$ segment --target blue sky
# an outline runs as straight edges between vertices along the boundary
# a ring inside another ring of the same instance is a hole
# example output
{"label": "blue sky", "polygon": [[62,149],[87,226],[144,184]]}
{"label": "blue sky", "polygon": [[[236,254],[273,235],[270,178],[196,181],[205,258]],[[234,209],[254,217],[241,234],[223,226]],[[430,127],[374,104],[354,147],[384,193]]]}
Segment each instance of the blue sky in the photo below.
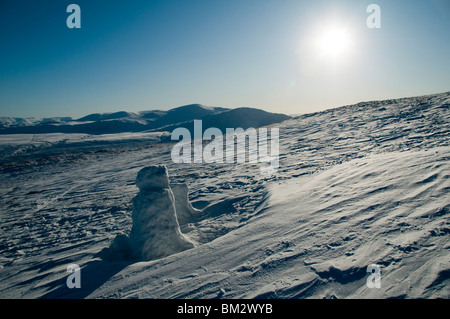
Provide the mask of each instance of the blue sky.
{"label": "blue sky", "polygon": [[[256,107],[269,111],[290,114],[307,113],[362,101],[412,96],[450,91],[450,1],[444,0],[303,1],[299,0],[191,0],[129,1],[45,0],[39,1],[1,0],[0,8],[0,116],[31,117],[71,116],[76,118],[91,113],[125,110],[133,112],[152,109],[166,109],[192,103],[228,107]],[[345,29],[352,43],[335,58],[321,55],[315,43],[330,25]],[[66,7],[73,2],[81,7],[81,29],[68,29]],[[366,7],[373,2],[381,7],[381,29],[368,29]]]}

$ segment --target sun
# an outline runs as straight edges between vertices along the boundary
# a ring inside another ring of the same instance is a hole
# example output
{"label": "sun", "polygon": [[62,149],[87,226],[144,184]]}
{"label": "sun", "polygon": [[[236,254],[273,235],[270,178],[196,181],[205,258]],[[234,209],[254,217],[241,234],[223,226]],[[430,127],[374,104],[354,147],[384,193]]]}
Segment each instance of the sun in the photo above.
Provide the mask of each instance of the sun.
{"label": "sun", "polygon": [[344,28],[332,27],[323,31],[318,40],[318,48],[321,55],[329,56],[333,58],[336,58],[344,53],[348,51],[351,43],[350,38],[348,31]]}

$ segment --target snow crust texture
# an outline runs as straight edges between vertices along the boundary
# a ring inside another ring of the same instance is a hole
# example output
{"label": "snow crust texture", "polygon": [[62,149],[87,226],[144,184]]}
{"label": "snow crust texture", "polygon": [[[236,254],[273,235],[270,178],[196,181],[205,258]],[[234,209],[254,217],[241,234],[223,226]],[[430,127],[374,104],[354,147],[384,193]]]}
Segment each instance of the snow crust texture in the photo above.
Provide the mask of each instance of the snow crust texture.
{"label": "snow crust texture", "polygon": [[[302,115],[274,125],[280,132],[280,166],[276,175],[262,175],[258,164],[174,164],[169,156],[173,144],[158,142],[153,133],[114,134],[110,136],[24,134],[0,136],[0,298],[450,298],[450,138],[450,92],[440,94],[392,100],[365,102],[317,113]],[[81,289],[70,289],[66,287],[67,266],[74,263],[81,267]],[[377,264],[381,270],[381,288],[368,288],[367,266]],[[167,242],[154,248],[147,234],[168,238],[177,237],[172,247]],[[116,259],[104,260],[101,252],[110,248],[116,252]],[[130,251],[136,252],[135,258],[125,258]],[[170,231],[161,225],[170,225]]]}
{"label": "snow crust texture", "polygon": [[[132,228],[129,237],[120,234],[114,239],[110,249],[110,254],[106,255],[106,259],[147,261],[160,258],[174,254],[195,247],[194,242],[181,233],[177,216],[177,207],[174,194],[169,186],[169,180],[167,167],[163,165],[146,167],[137,173],[136,184],[140,191],[133,201]],[[176,194],[185,195],[177,200],[180,211],[189,207],[187,195],[179,192]],[[188,216],[185,214],[182,216],[186,219]]]}

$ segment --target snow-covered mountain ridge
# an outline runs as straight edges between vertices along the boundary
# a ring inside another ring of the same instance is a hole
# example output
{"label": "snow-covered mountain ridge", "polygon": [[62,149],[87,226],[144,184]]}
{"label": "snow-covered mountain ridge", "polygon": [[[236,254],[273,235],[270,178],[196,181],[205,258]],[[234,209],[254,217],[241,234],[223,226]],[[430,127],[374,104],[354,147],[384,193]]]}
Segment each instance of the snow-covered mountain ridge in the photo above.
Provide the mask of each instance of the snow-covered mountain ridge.
{"label": "snow-covered mountain ridge", "polygon": [[98,114],[100,113],[91,114],[78,119],[73,119],[70,117],[62,117],[38,119],[34,118],[18,118],[4,117],[0,118],[0,134],[34,134],[57,133],[83,133],[96,135],[101,134],[109,134],[129,132],[144,132],[167,131],[169,127],[177,127],[184,122],[185,125],[196,119],[204,119],[212,125],[219,123],[228,127],[235,127],[235,121],[239,119],[239,127],[246,128],[270,124],[280,122],[290,118],[286,115],[267,112],[253,108],[242,108],[230,109],[219,107],[211,107],[198,104],[192,104],[171,109],[167,111],[144,111],[137,113],[119,111],[121,112]]}

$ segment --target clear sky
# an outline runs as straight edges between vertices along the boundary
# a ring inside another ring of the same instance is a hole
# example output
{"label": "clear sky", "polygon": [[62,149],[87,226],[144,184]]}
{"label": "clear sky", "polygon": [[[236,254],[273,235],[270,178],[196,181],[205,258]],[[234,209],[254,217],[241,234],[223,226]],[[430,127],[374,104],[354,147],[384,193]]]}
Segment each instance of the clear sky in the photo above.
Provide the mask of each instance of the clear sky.
{"label": "clear sky", "polygon": [[[31,117],[71,116],[76,118],[88,114],[123,110],[134,112],[153,109],[166,109],[193,103],[226,107],[256,107],[269,111],[290,114],[307,113],[364,101],[420,95],[450,91],[450,0],[334,0],[147,0],[143,1],[59,0],[0,0],[0,116]],[[81,7],[81,29],[68,29],[66,7],[73,2]],[[370,14],[365,11],[372,2],[381,8],[381,29],[368,29],[366,22]]]}

